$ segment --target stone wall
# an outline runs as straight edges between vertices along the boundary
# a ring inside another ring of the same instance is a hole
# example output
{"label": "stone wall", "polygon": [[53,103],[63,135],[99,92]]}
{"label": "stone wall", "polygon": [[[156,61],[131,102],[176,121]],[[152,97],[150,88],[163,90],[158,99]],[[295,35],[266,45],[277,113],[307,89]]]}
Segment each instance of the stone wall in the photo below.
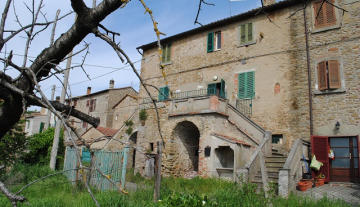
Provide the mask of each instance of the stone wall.
{"label": "stone wall", "polygon": [[[214,156],[214,145],[211,145],[214,141],[210,134],[214,133],[236,138],[236,139],[252,145],[252,147],[240,147],[243,151],[237,151],[238,165],[244,166],[251,155],[256,146],[253,142],[238,130],[233,124],[229,122],[226,115],[218,113],[196,113],[190,116],[168,116],[170,101],[157,103],[160,119],[161,131],[164,139],[165,145],[163,149],[163,158],[162,165],[164,166],[163,171],[164,175],[169,176],[169,175],[180,176],[187,172],[196,171],[203,176],[212,176],[216,171],[213,157],[205,157],[204,153],[205,147],[212,146],[212,156]],[[151,104],[141,105],[145,107],[149,116],[145,126],[138,126],[137,143],[137,148],[143,152],[149,152],[151,142],[154,147],[153,151],[156,152],[156,143],[161,140],[158,130],[156,114],[154,108]],[[144,174],[143,166],[146,160],[145,156],[139,155],[136,159],[136,170]],[[193,160],[189,158],[191,152],[195,152],[198,149],[198,163],[193,163]],[[198,144],[190,140],[183,141],[181,137],[189,137],[198,140]],[[188,151],[189,147],[192,147],[194,151]],[[199,133],[195,133],[197,129]],[[185,136],[182,135],[186,132]]]}

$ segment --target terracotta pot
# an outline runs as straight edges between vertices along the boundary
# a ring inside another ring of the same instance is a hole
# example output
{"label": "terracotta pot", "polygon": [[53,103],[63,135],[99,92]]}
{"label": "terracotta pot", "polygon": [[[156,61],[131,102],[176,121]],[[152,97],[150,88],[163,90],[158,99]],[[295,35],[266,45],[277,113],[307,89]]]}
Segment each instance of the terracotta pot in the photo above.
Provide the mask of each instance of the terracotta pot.
{"label": "terracotta pot", "polygon": [[145,120],[142,120],[140,121],[142,126],[145,126]]}
{"label": "terracotta pot", "polygon": [[307,188],[310,188],[308,189],[312,188],[313,179],[302,179],[301,182],[306,182],[307,184]]}
{"label": "terracotta pot", "polygon": [[306,191],[307,190],[307,186],[308,186],[307,182],[298,182],[298,187],[300,191]]}
{"label": "terracotta pot", "polygon": [[315,184],[315,188],[316,187],[320,186],[320,183],[318,182],[313,183]]}
{"label": "terracotta pot", "polygon": [[324,185],[325,178],[319,178],[317,179],[316,179],[320,186]]}

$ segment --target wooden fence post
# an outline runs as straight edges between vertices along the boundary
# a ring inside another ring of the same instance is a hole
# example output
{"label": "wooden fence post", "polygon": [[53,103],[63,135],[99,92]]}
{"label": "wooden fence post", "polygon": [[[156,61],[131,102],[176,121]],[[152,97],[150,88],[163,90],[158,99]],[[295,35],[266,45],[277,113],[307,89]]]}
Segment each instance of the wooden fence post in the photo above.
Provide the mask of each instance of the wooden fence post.
{"label": "wooden fence post", "polygon": [[156,176],[155,181],[154,198],[154,202],[158,202],[156,201],[160,198],[160,194],[161,178],[161,170],[162,152],[162,143],[163,142],[159,141],[157,143],[158,148],[158,152],[156,158]]}
{"label": "wooden fence post", "polygon": [[122,161],[123,159],[122,167],[121,182],[122,186],[120,187],[125,188],[126,176],[126,171],[128,156],[129,147],[127,146],[123,148],[123,157]]}

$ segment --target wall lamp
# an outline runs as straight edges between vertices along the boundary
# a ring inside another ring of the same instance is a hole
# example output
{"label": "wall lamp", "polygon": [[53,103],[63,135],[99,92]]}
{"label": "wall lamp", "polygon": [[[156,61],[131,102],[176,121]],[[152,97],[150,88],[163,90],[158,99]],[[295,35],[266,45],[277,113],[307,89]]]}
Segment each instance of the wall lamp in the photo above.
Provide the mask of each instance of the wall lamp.
{"label": "wall lamp", "polygon": [[335,129],[338,130],[340,129],[340,124],[337,120],[337,123],[335,125]]}

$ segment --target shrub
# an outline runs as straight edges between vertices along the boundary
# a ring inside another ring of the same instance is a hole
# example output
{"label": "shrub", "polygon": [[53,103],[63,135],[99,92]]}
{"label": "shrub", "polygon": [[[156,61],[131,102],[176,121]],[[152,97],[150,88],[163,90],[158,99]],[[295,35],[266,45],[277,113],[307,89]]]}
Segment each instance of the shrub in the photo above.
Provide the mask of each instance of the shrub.
{"label": "shrub", "polygon": [[148,115],[145,109],[141,109],[139,113],[139,119],[143,121],[145,121],[147,119]]}
{"label": "shrub", "polygon": [[126,126],[132,126],[133,124],[132,120],[128,120],[124,122]]}

